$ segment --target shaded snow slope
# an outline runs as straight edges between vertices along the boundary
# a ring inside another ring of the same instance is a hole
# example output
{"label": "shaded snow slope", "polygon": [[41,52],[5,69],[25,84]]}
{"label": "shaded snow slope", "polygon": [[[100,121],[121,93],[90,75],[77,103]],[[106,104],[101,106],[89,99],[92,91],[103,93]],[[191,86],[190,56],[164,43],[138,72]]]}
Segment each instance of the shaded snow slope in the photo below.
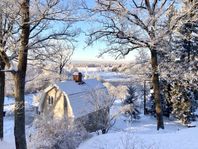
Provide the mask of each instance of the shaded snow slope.
{"label": "shaded snow slope", "polygon": [[169,132],[159,131],[161,132],[145,133],[135,133],[132,131],[126,131],[114,133],[111,133],[104,135],[97,136],[93,138],[82,144],[81,145],[78,149],[134,149],[146,149],[150,148],[155,149],[196,149],[198,148],[198,144],[197,140],[198,134],[197,136],[198,129],[196,128],[192,128],[194,129],[186,129],[179,131]]}
{"label": "shaded snow slope", "polygon": [[[129,127],[122,131],[109,133],[108,134],[96,136],[85,142],[81,144],[79,148],[77,149],[149,149],[197,149],[198,147],[198,140],[197,142],[198,134],[198,127],[191,128],[187,128],[180,125],[176,123],[167,121],[165,124],[165,130],[156,131],[156,124],[154,124],[152,118],[145,118],[145,120],[144,120],[139,123],[134,123],[133,126]],[[153,122],[150,121],[152,120]]]}
{"label": "shaded snow slope", "polygon": [[[174,121],[167,119],[169,118],[164,118],[165,128],[166,129],[157,131],[156,126],[156,119],[150,115],[144,116],[142,113],[140,120],[134,120],[132,123],[128,121],[126,117],[122,116],[118,117],[115,124],[111,129],[108,134],[101,135],[97,135],[86,141],[80,145],[78,149],[198,149],[198,140],[197,142],[198,134],[198,121],[192,123],[197,127],[186,128],[188,127],[181,125],[178,121]],[[116,101],[113,107],[113,112],[119,109],[120,103]]]}

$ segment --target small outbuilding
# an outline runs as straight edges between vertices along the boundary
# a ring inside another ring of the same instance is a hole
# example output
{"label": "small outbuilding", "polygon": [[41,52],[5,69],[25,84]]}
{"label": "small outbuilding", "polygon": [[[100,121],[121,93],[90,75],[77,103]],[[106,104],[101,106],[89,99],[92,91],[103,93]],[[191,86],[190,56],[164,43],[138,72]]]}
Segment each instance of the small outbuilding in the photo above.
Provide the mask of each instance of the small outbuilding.
{"label": "small outbuilding", "polygon": [[99,80],[93,79],[82,80],[82,73],[74,73],[73,80],[69,80],[60,82],[52,85],[46,88],[42,94],[40,100],[39,109],[39,113],[44,116],[48,116],[55,119],[65,119],[69,121],[81,123],[87,130],[91,132],[102,129],[105,129],[109,118],[109,105],[110,97],[106,88]]}

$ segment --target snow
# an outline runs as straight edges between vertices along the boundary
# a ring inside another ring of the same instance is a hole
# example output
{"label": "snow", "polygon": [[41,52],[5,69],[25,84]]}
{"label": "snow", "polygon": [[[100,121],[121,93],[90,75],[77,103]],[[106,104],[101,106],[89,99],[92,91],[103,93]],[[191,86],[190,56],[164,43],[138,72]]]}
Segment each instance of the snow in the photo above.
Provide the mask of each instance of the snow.
{"label": "snow", "polygon": [[[187,128],[186,126],[181,125],[178,121],[174,121],[164,117],[165,129],[157,131],[156,128],[156,120],[154,117],[147,115],[146,116],[142,114],[140,120],[134,120],[133,122],[129,122],[126,117],[122,116],[118,117],[114,126],[110,129],[109,133],[101,135],[97,135],[86,141],[81,144],[78,149],[133,149],[131,148],[139,149],[143,149],[147,148],[156,149],[197,149],[198,144],[197,140],[198,134],[198,127]],[[121,103],[118,99],[114,104],[111,110],[111,113],[115,114],[116,111],[118,111]],[[193,125],[198,126],[198,121],[194,122],[193,121]]]}
{"label": "snow", "polygon": [[4,141],[0,141],[0,149],[14,149],[13,145]]}
{"label": "snow", "polygon": [[[140,120],[134,120],[131,124],[125,117],[121,116],[117,117],[116,123],[110,130],[107,134],[96,135],[82,143],[80,145],[77,149],[129,149],[133,148],[138,149],[143,149],[147,148],[154,149],[198,149],[198,143],[197,139],[198,137],[198,123],[197,121],[191,124],[197,126],[195,127],[188,128],[182,125],[178,122],[166,118],[164,119],[165,123],[165,130],[156,131],[156,119],[151,116],[144,116],[142,113]],[[13,98],[5,97],[5,105],[6,117],[4,117],[5,122],[4,123],[4,140],[0,142],[0,149],[15,149],[14,140],[14,121],[13,112],[14,102]],[[99,72],[95,69],[93,75],[100,75],[106,79],[110,78],[120,80],[127,78],[121,74],[114,73],[108,72],[109,73],[103,72]],[[30,108],[33,104],[32,100],[33,94],[29,95],[26,95],[26,109]],[[111,113],[115,113],[119,110],[121,103],[119,100],[116,100],[112,109],[111,108]],[[30,125],[26,125],[26,133],[28,137],[29,126]],[[6,114],[10,112],[11,114]]]}
{"label": "snow", "polygon": [[[4,118],[4,140],[2,141],[0,141],[0,149],[15,149],[14,136],[14,103],[15,103],[13,98],[11,97],[5,97],[4,110],[5,112],[6,110],[6,116]],[[34,113],[28,113],[29,111],[32,107],[32,97],[35,95],[31,94],[29,94],[25,96],[25,99],[26,119],[28,119],[30,114],[32,115]],[[28,127],[28,125],[25,126]],[[25,131],[28,132],[28,130]],[[28,134],[27,132],[26,134]]]}
{"label": "snow", "polygon": [[105,88],[103,84],[99,81],[98,81],[95,79],[86,79],[88,80],[83,80],[84,84],[80,84],[80,85],[74,81],[68,80],[70,81],[64,81],[56,84],[56,85],[60,90],[64,92],[68,95],[72,95],[75,94],[89,91],[93,90],[102,89],[100,88]]}
{"label": "snow", "polygon": [[[93,91],[94,92],[86,92],[78,94],[75,94],[67,96],[71,107],[72,107],[73,114],[75,118],[78,118],[82,116],[86,115],[95,111],[103,108],[107,106],[108,103],[103,100],[107,98],[107,91],[107,90],[103,88],[104,89],[97,90],[97,92]],[[105,95],[106,97],[104,97]]]}
{"label": "snow", "polygon": [[121,82],[120,81],[126,82],[131,80],[131,78],[125,74],[124,73],[116,72],[102,71],[100,67],[78,67],[78,70],[83,73],[83,74],[86,78],[87,76],[93,78],[100,78],[106,81],[110,81],[112,82],[117,81]]}
{"label": "snow", "polygon": [[163,149],[197,149],[198,144],[197,141],[197,135],[196,133],[198,130],[197,128],[193,129],[189,129],[170,131],[171,132],[163,131],[158,131],[160,132],[155,131],[147,133],[139,133],[131,131],[124,131],[115,133],[111,133],[94,137],[84,143],[82,143],[78,149],[93,149],[91,148],[98,149],[102,148],[105,149],[128,149],[135,147],[135,149],[149,148],[158,149],[156,148]]}

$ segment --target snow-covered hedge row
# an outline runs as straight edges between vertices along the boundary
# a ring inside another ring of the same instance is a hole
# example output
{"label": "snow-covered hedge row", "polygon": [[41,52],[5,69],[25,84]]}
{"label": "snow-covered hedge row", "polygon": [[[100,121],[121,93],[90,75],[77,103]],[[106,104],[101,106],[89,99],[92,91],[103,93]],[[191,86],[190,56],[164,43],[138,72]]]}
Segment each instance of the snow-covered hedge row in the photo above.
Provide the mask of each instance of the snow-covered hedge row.
{"label": "snow-covered hedge row", "polygon": [[70,124],[64,120],[52,120],[45,118],[39,117],[34,121],[32,133],[30,133],[29,137],[28,148],[31,149],[73,149],[77,148],[80,143],[89,137],[89,135],[88,133],[81,125],[77,124]]}

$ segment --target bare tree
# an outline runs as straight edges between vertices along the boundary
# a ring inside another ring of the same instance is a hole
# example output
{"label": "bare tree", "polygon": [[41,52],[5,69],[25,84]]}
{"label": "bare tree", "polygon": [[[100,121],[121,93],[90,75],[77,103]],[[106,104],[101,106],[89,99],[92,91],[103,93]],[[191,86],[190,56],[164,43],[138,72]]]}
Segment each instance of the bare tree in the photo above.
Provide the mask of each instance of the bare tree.
{"label": "bare tree", "polygon": [[[14,8],[11,2],[10,1],[2,0],[0,4],[0,42],[0,70],[4,70],[7,64],[4,62],[9,60],[5,57],[5,52],[8,51],[8,47],[10,47],[11,46],[9,42],[8,41],[12,35],[16,34],[18,32],[13,30],[14,20],[15,19],[13,19],[15,15],[12,11],[8,11],[10,7]],[[3,115],[5,90],[5,73],[4,71],[0,71],[0,139],[3,139]],[[10,67],[10,64],[7,66]],[[9,58],[12,59],[12,57]],[[17,13],[17,10],[16,11]]]}
{"label": "bare tree", "polygon": [[73,53],[74,47],[70,47],[69,45],[62,43],[59,42],[59,44],[58,42],[52,50],[54,50],[55,54],[54,56],[49,58],[49,60],[53,63],[58,66],[58,74],[60,75],[60,79],[63,72],[63,70],[65,66],[70,59]]}
{"label": "bare tree", "polygon": [[[39,50],[38,52],[42,52],[35,57],[38,58],[33,61],[37,63],[38,63],[41,68],[46,70],[51,71],[59,75],[60,80],[61,80],[63,76],[62,76],[64,69],[65,65],[69,62],[72,55],[74,51],[74,47],[73,43],[70,42],[69,44],[68,42],[61,40],[57,41],[53,41],[52,46],[48,47],[47,46],[45,50],[42,49],[41,51]],[[51,67],[49,68],[45,68],[50,66],[49,65],[50,63]]]}
{"label": "bare tree", "polygon": [[161,1],[157,0],[152,1],[148,0],[143,0],[139,1],[135,0],[130,1],[128,0],[123,1],[113,0],[96,0],[96,6],[93,8],[88,8],[88,6],[84,5],[87,10],[92,14],[92,18],[98,23],[97,28],[93,29],[90,34],[90,37],[88,41],[88,45],[92,45],[95,41],[100,40],[106,41],[108,47],[100,54],[110,53],[114,55],[118,58],[124,56],[128,54],[132,51],[136,49],[145,49],[150,50],[151,55],[152,77],[152,84],[154,88],[154,97],[156,105],[157,127],[157,131],[161,128],[164,129],[163,119],[160,100],[159,78],[158,67],[158,54],[162,50],[159,45],[160,41],[164,39],[169,32],[169,30],[164,30],[163,25],[162,19],[166,19],[166,14],[174,4],[174,0],[172,1],[165,0]]}
{"label": "bare tree", "polygon": [[[72,9],[68,4],[58,0],[51,0],[41,1],[37,0],[33,1],[25,0],[21,0],[19,1],[12,1],[16,8],[14,11],[16,14],[14,25],[14,28],[17,32],[17,34],[12,36],[12,38],[8,41],[13,43],[12,49],[13,53],[11,56],[15,54],[15,62],[16,66],[14,70],[13,67],[10,67],[12,63],[10,56],[6,53],[4,49],[1,49],[0,54],[1,60],[7,65],[9,69],[0,70],[3,72],[11,72],[13,76],[15,84],[15,124],[14,131],[16,147],[18,149],[23,149],[27,148],[26,142],[25,129],[25,103],[24,105],[25,97],[25,90],[26,74],[28,58],[32,59],[31,53],[34,53],[34,58],[39,54],[37,50],[46,50],[47,45],[51,47],[50,40],[54,39],[59,40],[65,40],[70,41],[70,39],[75,37],[79,32],[78,30],[74,31],[71,30],[73,23],[77,22],[77,17],[73,16],[74,9],[72,10],[73,6],[72,2]],[[60,27],[54,28],[56,22]],[[18,14],[18,10],[20,10]]]}

